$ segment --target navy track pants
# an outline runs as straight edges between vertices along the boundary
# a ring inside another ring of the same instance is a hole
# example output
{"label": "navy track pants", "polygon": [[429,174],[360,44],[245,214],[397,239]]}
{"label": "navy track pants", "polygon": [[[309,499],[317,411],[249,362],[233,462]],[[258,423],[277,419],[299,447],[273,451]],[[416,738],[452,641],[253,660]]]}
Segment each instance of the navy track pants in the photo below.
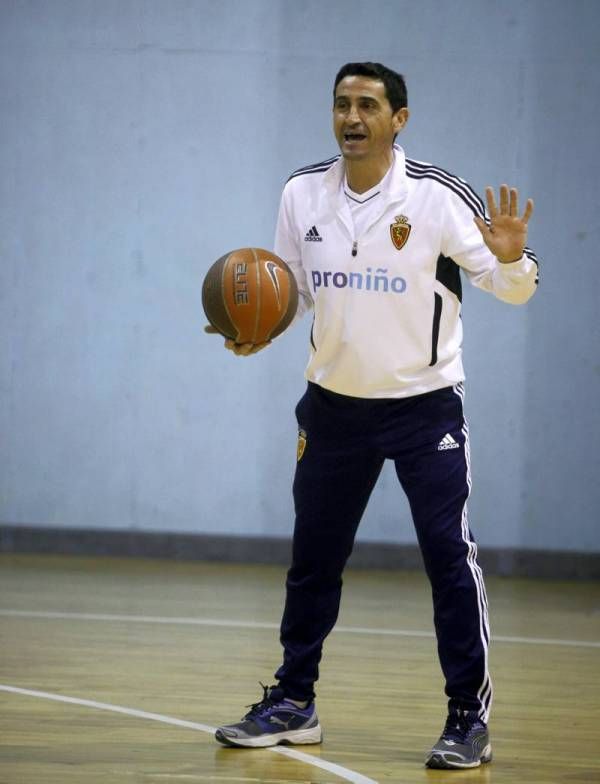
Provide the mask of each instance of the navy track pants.
{"label": "navy track pants", "polygon": [[356,531],[385,459],[394,459],[397,476],[407,496],[433,596],[435,630],[449,704],[476,711],[487,723],[493,692],[487,666],[489,635],[486,594],[481,569],[476,561],[477,548],[467,522],[467,499],[471,488],[468,429],[463,413],[463,384],[404,399],[363,399],[339,395],[310,382],[295,411],[299,427],[306,437],[304,451],[298,461],[293,489],[296,515],[292,563],[286,582],[287,596],[280,630],[285,659],[275,676],[290,698],[312,699],[324,640],[336,623],[341,596],[342,573],[353,546]]}

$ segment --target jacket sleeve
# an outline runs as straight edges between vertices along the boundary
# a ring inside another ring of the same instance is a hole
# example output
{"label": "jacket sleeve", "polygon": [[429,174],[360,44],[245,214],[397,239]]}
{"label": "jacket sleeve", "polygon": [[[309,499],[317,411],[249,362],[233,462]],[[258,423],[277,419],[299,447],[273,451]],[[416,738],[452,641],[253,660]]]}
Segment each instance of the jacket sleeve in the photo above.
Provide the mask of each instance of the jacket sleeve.
{"label": "jacket sleeve", "polygon": [[297,228],[294,224],[293,217],[291,199],[292,194],[288,183],[283,192],[280,204],[275,236],[274,253],[286,262],[291,269],[297,282],[299,296],[298,307],[293,323],[299,319],[305,312],[313,307],[313,302],[301,258],[301,246]]}
{"label": "jacket sleeve", "polygon": [[524,304],[534,294],[538,280],[538,266],[536,257],[532,250],[526,247],[522,257],[514,262],[507,264],[500,263],[487,247],[473,219],[476,214],[484,218],[489,224],[489,217],[482,209],[480,200],[474,193],[471,205],[454,193],[448,193],[445,207],[442,237],[442,253],[456,262],[464,271],[473,285],[491,293],[500,300],[513,304]]}

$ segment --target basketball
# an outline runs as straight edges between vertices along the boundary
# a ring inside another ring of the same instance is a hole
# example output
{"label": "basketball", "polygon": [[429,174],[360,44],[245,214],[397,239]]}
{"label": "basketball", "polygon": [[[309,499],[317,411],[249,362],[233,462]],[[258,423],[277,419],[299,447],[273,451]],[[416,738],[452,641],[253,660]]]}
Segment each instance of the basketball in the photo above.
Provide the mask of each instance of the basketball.
{"label": "basketball", "polygon": [[258,248],[242,248],[230,252],[218,259],[209,269],[204,279],[202,291],[202,304],[208,321],[221,334],[237,343],[247,343],[258,344],[266,342],[278,336],[289,326],[297,310],[298,292],[296,281],[292,272],[286,263],[270,251]]}

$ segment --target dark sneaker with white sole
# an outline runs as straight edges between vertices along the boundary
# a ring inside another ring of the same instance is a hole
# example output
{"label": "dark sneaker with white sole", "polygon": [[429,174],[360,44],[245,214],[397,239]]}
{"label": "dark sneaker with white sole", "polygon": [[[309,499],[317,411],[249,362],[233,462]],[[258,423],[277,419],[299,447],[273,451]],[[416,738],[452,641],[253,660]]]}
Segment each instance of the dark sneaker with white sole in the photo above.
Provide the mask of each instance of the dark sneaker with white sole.
{"label": "dark sneaker with white sole", "polygon": [[260,748],[282,744],[293,745],[322,743],[322,734],[313,700],[304,708],[300,708],[292,701],[286,698],[282,689],[277,686],[268,687],[261,684],[264,691],[262,699],[257,703],[250,706],[250,710],[239,723],[219,727],[215,734],[216,740],[227,746]]}
{"label": "dark sneaker with white sole", "polygon": [[483,763],[489,763],[492,759],[492,750],[487,727],[478,716],[476,711],[466,711],[459,709],[451,709],[442,734],[440,738],[427,755],[425,765],[430,768],[443,769],[461,769],[478,767]]}

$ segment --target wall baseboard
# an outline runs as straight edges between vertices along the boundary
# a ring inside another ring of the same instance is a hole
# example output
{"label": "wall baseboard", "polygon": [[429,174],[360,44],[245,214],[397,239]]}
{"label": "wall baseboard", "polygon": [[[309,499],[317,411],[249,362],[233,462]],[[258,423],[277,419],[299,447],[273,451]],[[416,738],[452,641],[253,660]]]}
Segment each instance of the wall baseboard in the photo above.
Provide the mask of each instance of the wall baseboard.
{"label": "wall baseboard", "polygon": [[[136,557],[288,565],[291,557],[291,539],[270,537],[253,537],[136,531],[53,528],[32,526],[0,525],[0,553],[35,553],[125,557]],[[555,579],[600,579],[600,553],[502,548],[480,548],[478,560],[486,574],[493,575]],[[357,542],[348,567],[391,570],[421,570],[424,565],[417,545]]]}

